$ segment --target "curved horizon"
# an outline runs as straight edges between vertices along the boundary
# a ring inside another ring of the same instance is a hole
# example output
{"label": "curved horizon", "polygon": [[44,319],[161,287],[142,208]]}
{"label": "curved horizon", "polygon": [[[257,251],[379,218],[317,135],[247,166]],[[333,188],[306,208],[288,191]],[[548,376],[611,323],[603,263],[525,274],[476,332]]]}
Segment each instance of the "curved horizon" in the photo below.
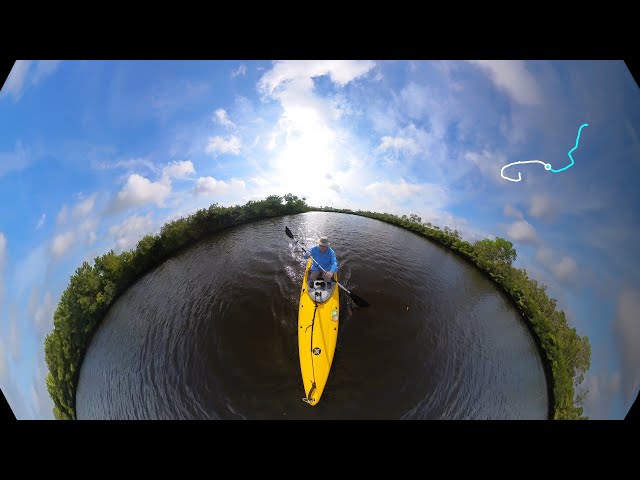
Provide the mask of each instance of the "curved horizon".
{"label": "curved horizon", "polygon": [[[640,269],[633,251],[640,236],[640,194],[634,184],[640,169],[640,90],[622,61],[17,61],[0,92],[0,119],[5,127],[0,138],[0,191],[7,207],[0,215],[0,387],[18,419],[52,419],[52,403],[46,389],[42,341],[52,328],[53,311],[77,266],[113,249],[116,253],[132,248],[144,235],[157,233],[163,225],[214,203],[228,207],[292,192],[312,205],[419,216],[424,221],[457,230],[466,241],[502,237],[512,241],[519,254],[514,264],[545,285],[572,326],[592,344],[592,362],[586,378],[585,414],[594,419],[623,419],[640,390],[640,334],[635,321],[640,299]],[[527,170],[522,181],[503,181],[499,168],[519,158],[555,159],[565,155],[579,124],[590,125],[572,151],[576,166],[554,176],[536,166]]]}

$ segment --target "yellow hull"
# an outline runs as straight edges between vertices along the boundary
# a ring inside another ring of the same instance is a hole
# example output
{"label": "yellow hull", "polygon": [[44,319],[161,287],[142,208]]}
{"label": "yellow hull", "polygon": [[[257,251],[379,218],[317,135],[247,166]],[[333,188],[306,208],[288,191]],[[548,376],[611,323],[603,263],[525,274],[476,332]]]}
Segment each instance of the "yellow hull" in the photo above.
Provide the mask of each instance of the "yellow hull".
{"label": "yellow hull", "polygon": [[298,328],[299,357],[305,395],[303,400],[312,406],[318,403],[326,386],[335,352],[337,341],[339,318],[339,288],[337,284],[337,272],[333,277],[333,290],[327,300],[321,303],[316,303],[308,293],[309,285],[307,279],[312,262],[309,258],[306,268],[301,290],[299,307]]}

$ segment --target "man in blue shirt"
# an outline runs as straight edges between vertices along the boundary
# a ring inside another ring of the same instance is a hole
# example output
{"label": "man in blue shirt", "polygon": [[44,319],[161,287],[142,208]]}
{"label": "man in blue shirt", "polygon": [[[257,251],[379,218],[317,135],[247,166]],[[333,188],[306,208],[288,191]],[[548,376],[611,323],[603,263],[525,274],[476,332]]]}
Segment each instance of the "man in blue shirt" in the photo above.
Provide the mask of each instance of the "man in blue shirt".
{"label": "man in blue shirt", "polygon": [[[311,248],[308,251],[316,262],[320,264],[327,273],[322,275],[325,281],[329,281],[338,268],[338,265],[335,253],[329,245],[330,245],[327,237],[324,236],[319,238],[318,245]],[[312,263],[308,277],[308,281],[314,282],[322,272],[315,262]],[[303,253],[303,258],[309,258],[308,253]]]}

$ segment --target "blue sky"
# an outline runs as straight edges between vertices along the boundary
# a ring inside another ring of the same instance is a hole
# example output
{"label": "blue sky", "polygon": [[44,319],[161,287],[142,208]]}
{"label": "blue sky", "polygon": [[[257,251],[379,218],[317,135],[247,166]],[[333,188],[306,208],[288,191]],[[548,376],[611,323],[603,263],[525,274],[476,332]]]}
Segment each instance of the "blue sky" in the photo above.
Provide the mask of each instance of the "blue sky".
{"label": "blue sky", "polygon": [[[585,383],[589,390],[584,413],[595,419],[623,419],[640,389],[640,262],[634,247],[640,244],[640,91],[623,61],[312,61],[17,61],[0,92],[0,246],[0,386],[18,419],[52,419],[52,403],[46,390],[43,339],[52,327],[53,312],[76,267],[107,251],[129,249],[146,233],[157,233],[164,223],[212,204],[234,205],[276,194],[294,193],[312,205],[420,215],[422,220],[457,229],[469,241],[498,236],[512,240],[519,254],[516,264],[546,286],[579,334],[590,337],[593,361]],[[512,177],[521,171],[521,182],[509,182],[500,176],[502,166],[519,161],[541,160],[556,169],[566,166],[580,126],[585,123],[572,167],[560,173],[547,172],[540,163],[509,166]]]}

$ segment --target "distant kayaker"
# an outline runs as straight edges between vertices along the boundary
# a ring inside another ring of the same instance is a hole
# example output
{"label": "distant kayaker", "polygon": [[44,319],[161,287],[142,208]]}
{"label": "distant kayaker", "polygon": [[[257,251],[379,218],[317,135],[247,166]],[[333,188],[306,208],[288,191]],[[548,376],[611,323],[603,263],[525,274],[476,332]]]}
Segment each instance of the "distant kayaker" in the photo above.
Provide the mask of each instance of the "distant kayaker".
{"label": "distant kayaker", "polygon": [[[329,239],[325,236],[321,236],[317,242],[317,246],[312,247],[309,251],[315,261],[321,265],[327,273],[322,275],[325,281],[330,281],[333,275],[338,270],[338,264],[334,250],[330,247]],[[310,282],[314,282],[322,272],[315,262],[313,262],[309,272],[308,279]],[[309,258],[306,252],[302,254],[304,258]]]}

